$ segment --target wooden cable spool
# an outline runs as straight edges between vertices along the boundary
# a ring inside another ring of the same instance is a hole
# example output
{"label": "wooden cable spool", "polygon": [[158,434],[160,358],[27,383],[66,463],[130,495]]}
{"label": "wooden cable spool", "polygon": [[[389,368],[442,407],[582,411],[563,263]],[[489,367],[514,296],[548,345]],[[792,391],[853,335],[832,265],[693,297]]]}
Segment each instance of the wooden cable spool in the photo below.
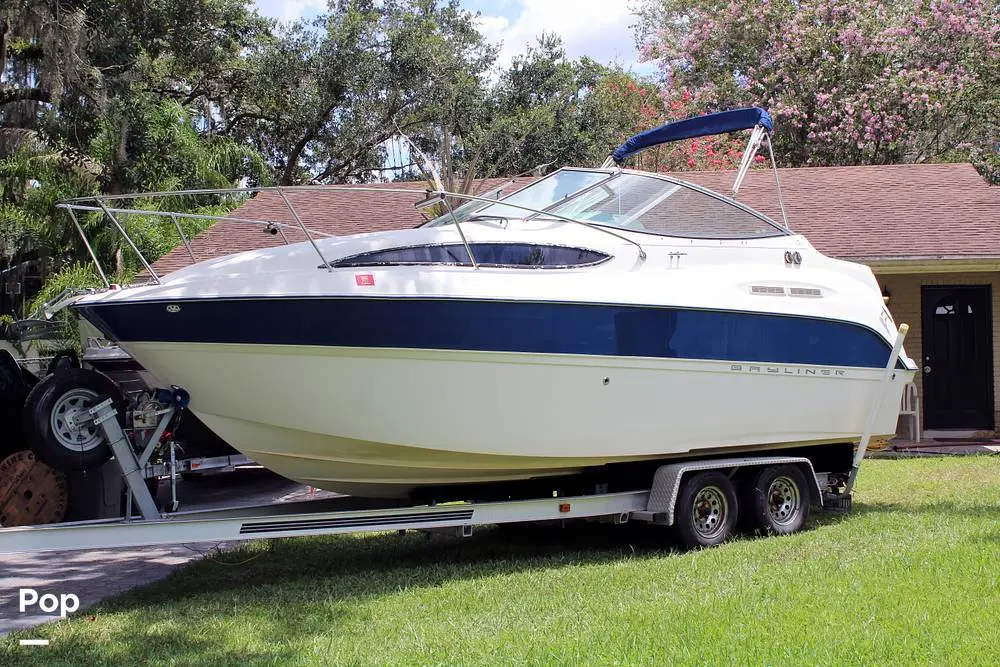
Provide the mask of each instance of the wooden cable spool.
{"label": "wooden cable spool", "polygon": [[20,450],[0,461],[0,527],[37,525],[61,521],[66,515],[68,500],[68,487],[66,475],[38,460],[30,450]]}

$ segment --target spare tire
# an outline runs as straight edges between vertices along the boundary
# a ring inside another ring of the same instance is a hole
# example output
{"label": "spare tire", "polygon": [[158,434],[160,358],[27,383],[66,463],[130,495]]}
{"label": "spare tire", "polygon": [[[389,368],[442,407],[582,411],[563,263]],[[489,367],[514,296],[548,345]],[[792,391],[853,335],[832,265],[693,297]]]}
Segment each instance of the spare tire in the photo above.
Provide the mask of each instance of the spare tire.
{"label": "spare tire", "polygon": [[119,424],[124,426],[125,406],[121,393],[110,379],[98,372],[79,368],[63,368],[36,385],[28,395],[23,411],[23,425],[26,442],[39,459],[50,466],[60,471],[91,470],[105,463],[113,454],[100,426],[93,424],[88,418],[87,411],[109,398],[113,399]]}

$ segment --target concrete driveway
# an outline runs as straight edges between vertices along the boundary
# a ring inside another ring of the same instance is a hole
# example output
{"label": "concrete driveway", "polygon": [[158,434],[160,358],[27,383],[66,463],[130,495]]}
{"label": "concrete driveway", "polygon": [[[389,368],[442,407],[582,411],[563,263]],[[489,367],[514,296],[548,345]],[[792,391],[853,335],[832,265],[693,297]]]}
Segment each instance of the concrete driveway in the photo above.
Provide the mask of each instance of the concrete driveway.
{"label": "concrete driveway", "polygon": [[[196,559],[216,548],[225,548],[226,544],[201,543],[189,546],[181,545],[83,551],[71,551],[0,556],[0,636],[60,618],[56,615],[37,612],[37,604],[23,614],[19,611],[19,591],[24,588],[34,588],[39,595],[71,593],[79,597],[81,611],[103,599],[162,578],[179,566]],[[207,509],[239,505],[253,505],[304,500],[310,496],[309,489],[261,469],[249,469],[180,484],[179,495],[186,509]],[[318,498],[335,495],[318,491]]]}

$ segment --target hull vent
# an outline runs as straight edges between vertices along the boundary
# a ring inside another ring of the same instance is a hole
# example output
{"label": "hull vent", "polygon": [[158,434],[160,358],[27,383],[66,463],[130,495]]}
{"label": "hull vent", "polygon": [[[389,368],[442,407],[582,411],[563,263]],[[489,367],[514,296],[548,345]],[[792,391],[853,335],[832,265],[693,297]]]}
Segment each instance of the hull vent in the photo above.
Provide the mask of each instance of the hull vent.
{"label": "hull vent", "polygon": [[785,296],[786,293],[784,288],[780,286],[774,286],[752,285],[750,289],[751,294],[759,295],[778,296]]}
{"label": "hull vent", "polygon": [[807,288],[791,287],[789,290],[791,296],[795,297],[818,298],[822,297],[822,291],[817,288]]}

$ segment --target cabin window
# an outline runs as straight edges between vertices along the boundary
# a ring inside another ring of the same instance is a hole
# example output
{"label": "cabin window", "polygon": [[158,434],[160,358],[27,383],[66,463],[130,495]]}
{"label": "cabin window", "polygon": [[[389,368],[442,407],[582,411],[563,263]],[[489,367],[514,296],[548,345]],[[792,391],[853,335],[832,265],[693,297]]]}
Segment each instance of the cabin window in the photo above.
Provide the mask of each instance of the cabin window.
{"label": "cabin window", "polygon": [[[611,256],[594,250],[572,247],[523,243],[471,243],[470,247],[478,264],[488,267],[523,268],[566,268],[596,265],[607,260]],[[332,262],[329,265],[335,268],[404,265],[448,265],[471,266],[467,249],[461,242],[435,245],[424,245],[371,251]]]}
{"label": "cabin window", "polygon": [[762,217],[742,207],[692,187],[652,177],[630,174],[623,174],[583,193],[562,205],[549,209],[552,213],[584,222],[664,235],[691,238],[730,239],[755,238],[784,235],[788,232]]}

